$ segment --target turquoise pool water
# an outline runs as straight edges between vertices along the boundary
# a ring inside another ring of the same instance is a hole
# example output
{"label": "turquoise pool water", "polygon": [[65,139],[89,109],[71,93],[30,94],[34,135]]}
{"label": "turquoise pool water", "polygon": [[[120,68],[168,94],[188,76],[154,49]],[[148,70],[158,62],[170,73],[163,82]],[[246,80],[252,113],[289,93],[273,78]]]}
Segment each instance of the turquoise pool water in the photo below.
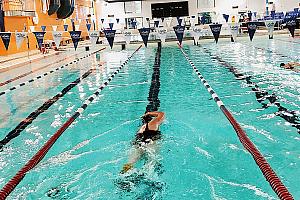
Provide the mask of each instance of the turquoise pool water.
{"label": "turquoise pool water", "polygon": [[[163,44],[161,59],[161,67],[160,110],[166,113],[166,119],[161,128],[163,138],[159,142],[159,151],[156,155],[149,152],[147,157],[139,162],[135,169],[124,175],[119,173],[125,163],[132,148],[130,144],[141,123],[140,117],[145,111],[156,50],[156,45],[152,44],[147,48],[142,48],[123,69],[101,94],[62,136],[39,165],[29,173],[8,199],[173,199],[278,199],[266,181],[250,155],[244,149],[231,126],[201,83],[175,43]],[[234,66],[242,73],[249,76],[260,88],[276,95],[281,105],[299,115],[300,98],[299,73],[284,70],[277,66],[281,63],[299,59],[298,50],[300,44],[288,42],[287,36],[278,36],[279,41],[256,37],[252,43],[245,39],[241,39],[235,45],[223,39],[216,45],[212,40],[200,41],[202,47],[194,46],[189,42],[184,42],[184,48],[203,75],[236,118],[296,199],[300,197],[299,187],[300,163],[300,137],[296,128],[281,117],[274,115],[279,110],[273,105],[264,110],[246,81],[235,79],[234,75],[217,61],[204,52],[203,47]],[[30,113],[94,65],[97,70],[36,119],[21,135],[8,144],[0,154],[0,187],[4,185],[44,143],[102,83],[134,50],[138,46],[132,46],[126,51],[106,51],[101,54],[101,61],[105,62],[104,67],[99,67],[95,58],[83,60],[69,68],[56,73],[38,82],[0,97],[1,115],[1,123],[0,136],[3,137]],[[273,53],[255,48],[271,49]],[[278,54],[289,56],[284,58]]]}

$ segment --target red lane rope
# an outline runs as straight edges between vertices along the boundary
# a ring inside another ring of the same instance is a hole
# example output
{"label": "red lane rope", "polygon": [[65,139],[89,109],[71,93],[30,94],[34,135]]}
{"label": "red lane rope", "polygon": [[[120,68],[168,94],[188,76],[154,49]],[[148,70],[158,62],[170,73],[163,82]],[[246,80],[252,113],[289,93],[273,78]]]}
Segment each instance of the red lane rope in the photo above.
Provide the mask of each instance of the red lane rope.
{"label": "red lane rope", "polygon": [[201,81],[213,98],[223,113],[229,121],[235,130],[240,141],[245,148],[252,156],[256,163],[276,194],[277,194],[280,199],[285,200],[292,200],[294,199],[287,189],[273,170],[262,154],[260,152],[248,137],[246,133],[235,119],[229,110],[225,106],[221,100],[216,93],[204,78],[200,72],[184,51],[180,45],[179,46],[181,51],[194,70],[197,74]]}
{"label": "red lane rope", "polygon": [[142,46],[143,45],[141,45],[116,71],[108,78],[108,81],[104,82],[100,88],[92,95],[88,98],[82,106],[64,123],[61,127],[44,145],[30,160],[26,163],[8,183],[1,189],[0,194],[0,200],[3,200],[7,198],[7,197],[16,187],[22,180],[25,176],[27,172],[28,172],[32,169],[43,159],[50,149],[58,139],[63,133],[81,114],[87,107],[100,93],[108,84],[119,72],[128,62],[132,57]]}
{"label": "red lane rope", "polygon": [[235,130],[239,139],[243,145],[248,151],[252,156],[260,169],[268,182],[269,182],[272,188],[278,196],[280,199],[287,200],[293,200],[292,196],[276,174],[263,156],[253,143],[251,141],[248,137],[244,130],[241,127],[238,122],[234,119],[233,115],[229,112],[225,106],[221,106],[220,108],[224,114],[230,122]]}

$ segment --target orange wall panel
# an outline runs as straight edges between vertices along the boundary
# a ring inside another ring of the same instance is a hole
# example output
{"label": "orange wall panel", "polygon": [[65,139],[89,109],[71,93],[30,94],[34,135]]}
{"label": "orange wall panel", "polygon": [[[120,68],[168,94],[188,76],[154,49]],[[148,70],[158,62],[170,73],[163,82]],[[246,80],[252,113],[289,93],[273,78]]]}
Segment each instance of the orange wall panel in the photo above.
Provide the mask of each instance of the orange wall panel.
{"label": "orange wall panel", "polygon": [[[13,32],[20,31],[24,30],[24,24],[26,27],[26,29],[29,29],[29,26],[35,26],[35,31],[41,31],[41,26],[44,25],[46,26],[45,40],[52,40],[52,25],[58,25],[57,30],[63,31],[63,25],[64,23],[62,19],[57,19],[56,14],[50,16],[46,13],[45,15],[42,11],[42,5],[41,0],[35,0],[36,4],[36,14],[38,18],[38,24],[33,24],[33,17],[19,16],[8,16],[4,17],[5,27],[6,31],[12,31],[11,41],[7,52],[2,41],[0,41],[0,55],[7,55],[27,51],[28,49],[26,39],[23,43],[19,51],[16,46],[15,34]],[[86,26],[86,22],[82,13],[78,13],[78,15],[82,20],[79,30],[82,30],[82,38],[88,36]],[[35,37],[33,33],[29,33],[28,35],[30,47],[29,49],[32,50],[37,49],[37,43]],[[74,10],[74,12],[70,18],[70,19],[66,19],[66,22],[69,26],[68,30],[70,31],[72,28],[71,23],[71,18],[76,18],[76,14]],[[70,37],[67,32],[62,36],[66,37]],[[83,4],[87,7],[90,7],[90,4]],[[77,10],[82,10],[81,8]],[[77,24],[79,22],[74,22]]]}

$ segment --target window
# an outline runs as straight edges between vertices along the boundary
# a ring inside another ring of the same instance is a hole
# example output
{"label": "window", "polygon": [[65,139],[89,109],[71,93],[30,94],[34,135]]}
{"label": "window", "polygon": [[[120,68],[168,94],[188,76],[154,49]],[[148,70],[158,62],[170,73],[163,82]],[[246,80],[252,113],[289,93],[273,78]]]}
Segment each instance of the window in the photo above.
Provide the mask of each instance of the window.
{"label": "window", "polygon": [[125,13],[128,14],[141,14],[142,6],[142,2],[140,1],[132,1],[128,2],[124,2]]}
{"label": "window", "polygon": [[214,8],[215,6],[215,0],[197,0],[197,8],[205,9]]}
{"label": "window", "polygon": [[187,16],[189,15],[188,2],[189,1],[183,1],[181,2],[173,2],[165,3],[151,4],[152,16],[154,18],[168,17]]}

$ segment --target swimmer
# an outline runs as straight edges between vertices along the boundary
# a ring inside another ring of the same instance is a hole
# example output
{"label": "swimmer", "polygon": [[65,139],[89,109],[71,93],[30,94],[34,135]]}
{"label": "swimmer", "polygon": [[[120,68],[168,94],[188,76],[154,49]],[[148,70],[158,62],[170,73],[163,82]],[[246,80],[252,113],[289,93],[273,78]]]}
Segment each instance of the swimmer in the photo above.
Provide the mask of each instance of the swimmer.
{"label": "swimmer", "polygon": [[161,134],[159,130],[159,125],[163,122],[165,115],[163,112],[149,112],[142,116],[143,122],[144,123],[138,132],[137,132],[135,140],[132,143],[134,148],[129,157],[128,163],[124,165],[122,170],[121,173],[125,173],[134,167],[134,164],[145,154],[145,150],[151,150],[155,151],[156,147],[156,141],[160,139],[161,138]]}
{"label": "swimmer", "polygon": [[298,72],[300,71],[300,69],[297,68],[300,68],[300,63],[295,62],[291,62],[286,64],[285,63],[281,63],[280,66],[281,67],[283,67],[285,69],[289,69],[293,71]]}

